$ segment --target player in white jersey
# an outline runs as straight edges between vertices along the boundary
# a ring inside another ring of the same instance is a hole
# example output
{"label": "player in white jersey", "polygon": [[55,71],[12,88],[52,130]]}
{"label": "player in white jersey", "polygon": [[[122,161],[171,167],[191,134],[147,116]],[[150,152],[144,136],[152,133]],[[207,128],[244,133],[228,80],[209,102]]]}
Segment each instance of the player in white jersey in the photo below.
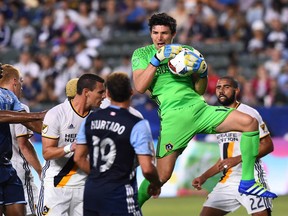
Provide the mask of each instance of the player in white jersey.
{"label": "player in white jersey", "polygon": [[[35,211],[35,207],[38,199],[38,189],[34,182],[34,178],[31,171],[33,167],[37,173],[40,178],[42,167],[33,145],[29,138],[33,137],[33,132],[21,124],[10,124],[10,128],[12,140],[12,146],[13,154],[11,159],[12,165],[15,169],[19,178],[20,178],[23,184],[25,199],[27,201],[26,210],[26,215],[29,216],[36,215]],[[26,111],[26,112],[30,112],[29,107],[23,103],[22,106]]]}
{"label": "player in white jersey", "polygon": [[48,111],[44,119],[42,133],[43,156],[46,161],[42,171],[43,185],[40,192],[37,210],[38,215],[69,216],[81,216],[83,213],[83,196],[84,186],[87,175],[77,167],[73,160],[75,147],[75,139],[80,126],[85,117],[89,114],[92,108],[99,107],[105,96],[104,80],[95,74],[84,74],[79,79],[77,83],[77,95],[71,100],[67,100]]}
{"label": "player in white jersey", "polygon": [[[216,135],[220,151],[220,159],[210,168],[200,176],[196,178],[192,181],[192,185],[197,189],[201,189],[201,185],[209,178],[222,171],[223,171],[223,175],[211,193],[209,194],[207,199],[204,204],[200,216],[221,216],[234,211],[241,206],[245,207],[248,213],[254,216],[270,216],[272,206],[271,199],[251,195],[239,194],[238,190],[238,186],[241,179],[242,167],[240,145],[241,133],[236,131],[229,132]],[[231,107],[248,114],[257,119],[259,123],[260,140],[259,153],[254,168],[255,179],[265,187],[269,189],[267,182],[266,175],[260,158],[268,154],[273,151],[273,143],[268,130],[259,113],[253,108],[237,101],[237,96],[240,90],[238,86],[238,82],[231,77],[223,77],[218,80],[216,87],[216,94],[219,103],[226,107]]]}

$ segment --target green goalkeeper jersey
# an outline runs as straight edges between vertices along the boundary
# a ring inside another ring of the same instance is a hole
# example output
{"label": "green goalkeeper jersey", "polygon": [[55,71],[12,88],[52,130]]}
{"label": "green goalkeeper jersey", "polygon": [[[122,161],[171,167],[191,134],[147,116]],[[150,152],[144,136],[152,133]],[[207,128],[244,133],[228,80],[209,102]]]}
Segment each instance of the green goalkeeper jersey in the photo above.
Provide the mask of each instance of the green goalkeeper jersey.
{"label": "green goalkeeper jersey", "polygon": [[[194,89],[194,84],[191,76],[183,77],[178,76],[171,73],[168,67],[168,59],[164,59],[161,63],[157,68],[156,73],[150,86],[149,90],[151,94],[151,98],[156,101],[159,106],[159,110],[162,115],[168,110],[181,108],[193,105],[201,101],[203,102],[204,98],[197,93]],[[132,70],[134,71],[138,69],[146,69],[149,64],[151,59],[157,51],[154,44],[139,48],[135,50],[132,56]],[[193,50],[193,48],[185,45],[183,47]]]}

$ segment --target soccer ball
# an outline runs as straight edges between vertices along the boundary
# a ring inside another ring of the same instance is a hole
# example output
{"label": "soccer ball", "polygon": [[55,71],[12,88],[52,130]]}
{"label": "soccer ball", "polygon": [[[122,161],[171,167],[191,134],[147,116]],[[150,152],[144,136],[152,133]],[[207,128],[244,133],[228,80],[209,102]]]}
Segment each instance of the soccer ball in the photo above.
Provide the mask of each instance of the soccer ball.
{"label": "soccer ball", "polygon": [[[194,49],[193,51],[187,48],[183,48],[183,50],[179,53],[172,59],[168,61],[168,67],[173,74],[180,76],[189,76],[194,73],[196,73],[201,74],[205,72],[207,68],[207,64],[203,56],[198,50]],[[187,59],[192,60],[192,62],[194,62],[193,66],[188,66],[184,63],[187,62]]]}

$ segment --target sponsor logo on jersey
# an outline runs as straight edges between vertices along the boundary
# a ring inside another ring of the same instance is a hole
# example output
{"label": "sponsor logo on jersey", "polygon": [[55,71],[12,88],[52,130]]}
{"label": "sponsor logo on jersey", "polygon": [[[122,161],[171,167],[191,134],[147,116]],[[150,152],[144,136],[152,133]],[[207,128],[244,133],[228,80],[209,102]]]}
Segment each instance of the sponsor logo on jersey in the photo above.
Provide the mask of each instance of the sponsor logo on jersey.
{"label": "sponsor logo on jersey", "polygon": [[71,143],[75,141],[77,134],[65,134],[65,142],[71,142]]}

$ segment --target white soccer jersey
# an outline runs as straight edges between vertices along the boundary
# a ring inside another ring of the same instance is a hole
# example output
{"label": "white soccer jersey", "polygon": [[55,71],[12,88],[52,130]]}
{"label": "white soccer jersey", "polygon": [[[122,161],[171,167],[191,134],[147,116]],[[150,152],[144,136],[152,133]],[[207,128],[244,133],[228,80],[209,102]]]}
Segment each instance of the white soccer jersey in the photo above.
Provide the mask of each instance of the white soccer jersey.
{"label": "white soccer jersey", "polygon": [[[12,140],[12,146],[13,154],[11,159],[12,165],[16,170],[18,176],[21,180],[23,184],[23,186],[25,197],[26,202],[27,200],[26,211],[27,215],[29,215],[33,213],[35,213],[35,204],[37,203],[38,197],[38,189],[34,182],[34,178],[31,171],[32,167],[25,158],[21,152],[18,145],[17,141],[17,137],[19,137],[29,135],[29,137],[33,136],[33,132],[21,124],[10,124],[10,128]],[[30,112],[28,105],[22,104],[23,108],[27,111],[25,112]]]}
{"label": "white soccer jersey", "polygon": [[[13,167],[16,169],[18,177],[22,180],[23,184],[27,184],[27,178],[33,178],[31,171],[31,167],[26,160],[20,151],[16,138],[22,136],[29,135],[29,137],[33,136],[33,132],[21,124],[10,124],[10,128],[12,140],[13,145],[12,146],[13,154],[11,160]],[[28,107],[24,104],[22,104],[23,108],[28,112],[30,111]]]}
{"label": "white soccer jersey", "polygon": [[[233,157],[237,156],[241,154],[240,148],[241,134],[240,132],[229,132],[227,133],[216,134],[217,139],[219,146],[221,158],[222,160],[229,157]],[[244,104],[238,104],[237,110],[248,114],[253,117],[257,119],[259,123],[259,131],[260,139],[270,134],[259,113],[251,107]],[[220,182],[225,183],[230,183],[239,185],[241,178],[242,174],[242,163],[230,168],[222,178]],[[267,183],[266,176],[261,160],[257,159],[254,166],[255,180],[259,179],[260,183]]]}
{"label": "white soccer jersey", "polygon": [[[75,141],[77,134],[81,124],[84,119],[88,114],[84,116],[79,115],[73,108],[72,104],[67,99],[64,102],[56,106],[49,110],[45,116],[43,123],[42,136],[47,138],[54,139],[59,139],[58,143],[58,147],[62,147],[71,144]],[[86,174],[81,170],[80,170],[74,162],[72,157],[74,153],[68,153],[64,157],[47,161],[44,166],[42,172],[42,176],[44,179],[44,185],[48,185],[58,187],[74,187],[84,186],[86,177]]]}

